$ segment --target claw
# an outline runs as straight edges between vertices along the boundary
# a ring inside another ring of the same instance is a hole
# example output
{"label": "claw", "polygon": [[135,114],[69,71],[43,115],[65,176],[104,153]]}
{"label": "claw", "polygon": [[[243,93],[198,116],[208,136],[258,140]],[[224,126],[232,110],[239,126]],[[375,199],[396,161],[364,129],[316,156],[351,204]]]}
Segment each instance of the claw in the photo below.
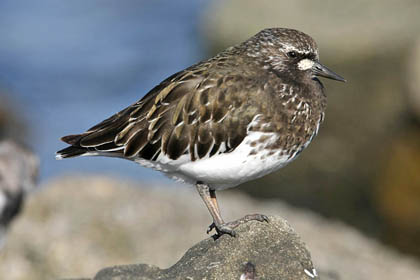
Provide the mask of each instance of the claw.
{"label": "claw", "polygon": [[251,215],[246,215],[243,219],[247,220],[245,221],[256,220],[260,222],[265,222],[269,223],[269,219],[266,215],[260,214],[253,214]]}
{"label": "claw", "polygon": [[224,234],[228,234],[233,237],[236,237],[236,233],[229,225],[228,227],[228,223],[217,225],[213,222],[208,228],[207,230],[207,234],[208,234],[214,229],[216,230],[216,234],[212,236],[216,239],[223,235]]}
{"label": "claw", "polygon": [[228,234],[233,237],[236,237],[236,233],[233,229],[229,227],[224,224],[223,224],[218,228],[216,227],[217,234],[220,236],[224,234]]}
{"label": "claw", "polygon": [[241,224],[246,223],[250,221],[255,220],[261,222],[269,222],[269,220],[267,216],[266,215],[258,214],[249,214],[240,219],[237,220],[229,223],[232,227],[236,227]]}
{"label": "claw", "polygon": [[214,222],[210,225],[209,226],[206,232],[208,235],[215,227],[216,229],[216,226]]}
{"label": "claw", "polygon": [[212,236],[215,240],[217,239],[224,234],[228,234],[233,237],[237,236],[236,231],[232,230],[241,224],[254,220],[261,222],[265,222],[269,223],[269,219],[266,215],[258,214],[249,214],[251,215],[247,215],[242,218],[235,221],[230,222],[221,224],[217,224],[214,222],[209,226],[207,230],[207,234],[208,234],[214,229],[216,230],[216,234]]}

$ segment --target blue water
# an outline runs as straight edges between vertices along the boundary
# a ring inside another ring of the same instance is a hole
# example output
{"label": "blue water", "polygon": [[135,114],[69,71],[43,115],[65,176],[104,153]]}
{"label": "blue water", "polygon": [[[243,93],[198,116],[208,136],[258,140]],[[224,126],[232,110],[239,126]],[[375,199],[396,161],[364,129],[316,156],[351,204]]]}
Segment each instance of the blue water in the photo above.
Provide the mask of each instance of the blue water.
{"label": "blue water", "polygon": [[0,87],[7,90],[9,97],[17,107],[30,128],[30,137],[27,141],[41,158],[41,179],[46,179],[63,174],[80,173],[100,173],[146,179],[163,178],[158,173],[124,160],[105,158],[81,158],[58,161],[54,159],[54,152],[66,146],[58,139],[64,135],[82,132],[97,123],[141,98],[152,87],[168,76],[200,60],[205,56],[201,40],[199,21],[208,1],[204,0],[165,1],[155,0],[151,1],[127,0],[123,1],[109,0],[74,0],[70,1],[42,0],[33,1],[1,0],[0,5]]}

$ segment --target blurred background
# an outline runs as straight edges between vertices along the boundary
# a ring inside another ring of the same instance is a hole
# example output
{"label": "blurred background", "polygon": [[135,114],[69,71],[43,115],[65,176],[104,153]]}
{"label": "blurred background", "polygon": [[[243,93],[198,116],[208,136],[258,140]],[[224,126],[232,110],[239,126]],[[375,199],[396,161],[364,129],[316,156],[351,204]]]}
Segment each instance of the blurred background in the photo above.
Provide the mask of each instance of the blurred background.
{"label": "blurred background", "polygon": [[[54,153],[65,145],[58,140],[61,136],[81,132],[141,98],[151,88],[170,75],[198,61],[209,57],[229,46],[241,42],[266,27],[288,27],[301,30],[311,35],[318,43],[322,63],[347,79],[346,84],[323,81],[327,89],[328,105],[325,121],[318,136],[300,158],[278,172],[221,194],[231,196],[240,191],[262,201],[273,200],[317,213],[331,222],[339,222],[355,228],[373,242],[379,242],[397,254],[408,255],[415,267],[420,254],[420,69],[420,2],[414,0],[392,1],[313,1],[245,0],[119,1],[103,0],[81,1],[30,1],[2,0],[0,7],[0,139],[12,139],[32,149],[41,158],[39,190],[29,197],[28,205],[9,231],[8,241],[0,253],[0,272],[10,274],[11,279],[28,279],[28,275],[57,277],[70,276],[92,276],[96,269],[121,262],[156,261],[158,265],[170,265],[191,245],[205,237],[201,232],[178,247],[169,241],[162,251],[175,252],[173,257],[135,258],[146,249],[141,247],[128,259],[93,259],[106,244],[123,240],[126,244],[114,243],[110,250],[115,253],[115,248],[131,248],[124,234],[116,236],[112,219],[105,217],[106,209],[122,196],[117,207],[136,203],[130,190],[120,189],[117,182],[123,182],[141,191],[176,192],[181,189],[162,175],[127,161],[107,158],[81,158],[55,162]],[[74,254],[69,254],[66,239],[72,251],[82,245],[93,250],[82,250],[80,254],[90,259],[70,267],[66,263]],[[98,213],[103,224],[85,221],[83,225],[94,233],[80,232],[80,217],[88,213]],[[94,239],[106,238],[94,248],[90,241],[73,241],[81,236],[89,236]],[[151,224],[158,210],[145,209]],[[173,228],[166,226],[161,238],[168,238]],[[104,203],[95,208],[97,201],[85,200],[83,194]],[[54,242],[47,236],[54,227],[56,235]],[[128,223],[142,222],[135,214]],[[188,212],[176,207],[177,217]],[[202,232],[210,221],[203,217]],[[64,256],[64,263],[59,265],[56,261]],[[156,195],[155,207],[162,203]],[[113,188],[100,188],[110,184],[114,181]],[[385,279],[367,275],[367,279]],[[127,251],[120,249],[119,258]],[[54,262],[47,257],[54,256]]]}

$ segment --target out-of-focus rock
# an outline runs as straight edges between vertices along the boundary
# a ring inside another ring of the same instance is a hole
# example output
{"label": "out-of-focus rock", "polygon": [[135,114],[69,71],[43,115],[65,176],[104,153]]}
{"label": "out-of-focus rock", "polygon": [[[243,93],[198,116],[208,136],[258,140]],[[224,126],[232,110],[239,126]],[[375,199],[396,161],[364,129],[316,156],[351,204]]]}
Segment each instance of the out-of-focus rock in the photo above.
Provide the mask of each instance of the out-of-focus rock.
{"label": "out-of-focus rock", "polygon": [[95,280],[138,279],[150,280],[159,279],[165,280],[186,279],[249,279],[282,279],[286,280],[315,279],[317,274],[313,267],[309,252],[298,236],[286,221],[278,217],[270,216],[270,223],[263,223],[254,221],[237,227],[238,236],[235,238],[225,235],[215,241],[209,237],[190,248],[182,258],[174,265],[167,269],[161,269],[146,264],[118,266],[102,269],[94,278]]}
{"label": "out-of-focus rock", "polygon": [[407,84],[407,102],[409,107],[412,114],[416,119],[419,124],[420,122],[420,78],[419,80],[420,74],[420,38],[418,38],[409,54],[407,58],[406,80]]}
{"label": "out-of-focus rock", "polygon": [[20,212],[27,194],[30,191],[36,186],[36,182],[38,175],[39,160],[33,153],[14,142],[5,140],[6,141],[0,141],[0,240],[4,239],[5,231],[11,222]]}
{"label": "out-of-focus rock", "polygon": [[0,90],[0,140],[8,139],[12,139],[13,141],[24,142],[23,140],[25,136],[27,131],[27,127],[25,126],[24,122],[17,111],[13,105],[7,97],[7,95]]}
{"label": "out-of-focus rock", "polygon": [[417,124],[413,124],[395,136],[387,152],[382,158],[383,163],[382,168],[375,186],[375,202],[382,216],[387,229],[383,233],[384,240],[397,245],[406,251],[420,256],[420,247],[415,244],[420,244],[420,141],[420,130]]}
{"label": "out-of-focus rock", "polygon": [[373,197],[384,224],[383,239],[392,244],[395,244],[403,250],[420,256],[420,247],[413,244],[420,244],[420,141],[420,40],[417,36],[417,40],[409,52],[406,60],[407,66],[405,70],[406,94],[406,102],[408,109],[406,116],[411,122],[401,126],[394,134],[381,158],[382,163],[375,186],[375,194]]}
{"label": "out-of-focus rock", "polygon": [[[18,280],[29,279],[33,280],[78,277],[93,277],[101,268],[110,266],[137,263],[146,263],[165,268],[173,264],[182,257],[186,250],[207,236],[205,231],[211,220],[207,210],[196,192],[193,188],[162,184],[160,188],[155,184],[140,185],[104,178],[84,178],[73,176],[68,178],[61,178],[47,184],[29,197],[23,214],[14,224],[9,233],[8,240],[0,254],[0,275],[8,275],[8,279]],[[420,273],[420,266],[415,260],[383,246],[376,241],[365,237],[354,229],[336,221],[328,220],[310,212],[291,207],[277,200],[256,201],[240,193],[232,191],[224,191],[218,196],[222,212],[226,220],[232,220],[250,213],[261,213],[280,216],[288,220],[310,250],[313,262],[321,279],[358,280],[416,279]]]}
{"label": "out-of-focus rock", "polygon": [[[382,211],[376,208],[375,183],[382,167],[382,156],[386,154],[394,136],[406,122],[411,110],[407,104],[407,79],[416,84],[413,88],[418,90],[418,72],[410,70],[407,75],[407,62],[413,67],[414,59],[411,49],[419,35],[420,25],[417,13],[420,8],[420,2],[408,0],[398,1],[337,1],[329,0],[320,2],[300,0],[294,1],[269,0],[265,1],[241,0],[216,1],[206,13],[203,30],[214,52],[227,46],[238,43],[262,29],[273,26],[294,28],[304,31],[313,37],[319,43],[320,61],[347,79],[346,85],[323,80],[328,98],[328,106],[324,122],[317,137],[298,159],[278,172],[265,177],[257,181],[247,183],[244,189],[250,194],[262,197],[280,197],[295,205],[312,209],[328,217],[335,217],[360,228],[371,235],[379,238],[388,227],[383,222]],[[403,203],[395,201],[396,205]]]}
{"label": "out-of-focus rock", "polygon": [[418,20],[419,2],[410,0],[394,1],[385,1],[375,0],[367,2],[362,0],[348,1],[341,1],[327,0],[320,2],[300,0],[291,1],[277,0],[254,1],[250,0],[226,0],[214,2],[207,11],[204,20],[204,31],[210,42],[215,48],[222,48],[242,41],[263,28],[272,27],[286,27],[298,29],[308,33],[315,38],[321,48],[321,57],[328,56],[335,52],[337,57],[348,58],[354,55],[363,56],[355,59],[360,59],[366,56],[370,56],[374,53],[380,53],[385,55],[389,51],[407,47],[407,43],[413,42],[413,34],[417,35],[420,28],[420,21]]}

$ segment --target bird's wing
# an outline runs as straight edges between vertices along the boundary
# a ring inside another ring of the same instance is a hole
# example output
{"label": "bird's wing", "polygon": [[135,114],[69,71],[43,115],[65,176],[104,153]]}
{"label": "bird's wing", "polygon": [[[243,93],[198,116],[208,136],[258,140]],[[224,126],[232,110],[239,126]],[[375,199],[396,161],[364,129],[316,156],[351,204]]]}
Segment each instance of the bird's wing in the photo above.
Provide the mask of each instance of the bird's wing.
{"label": "bird's wing", "polygon": [[[220,153],[232,151],[240,144],[246,135],[248,125],[256,114],[252,106],[248,106],[246,91],[249,91],[252,84],[239,74],[220,73],[216,71],[210,73],[203,71],[208,65],[185,70],[171,76],[149,92],[144,98],[127,108],[91,128],[83,134],[66,136],[61,139],[72,146],[58,152],[59,157],[70,157],[87,153],[130,158],[141,158],[149,160],[156,160],[161,153],[174,160],[185,154],[189,155],[190,159],[194,160]],[[239,89],[238,85],[246,85]]]}

